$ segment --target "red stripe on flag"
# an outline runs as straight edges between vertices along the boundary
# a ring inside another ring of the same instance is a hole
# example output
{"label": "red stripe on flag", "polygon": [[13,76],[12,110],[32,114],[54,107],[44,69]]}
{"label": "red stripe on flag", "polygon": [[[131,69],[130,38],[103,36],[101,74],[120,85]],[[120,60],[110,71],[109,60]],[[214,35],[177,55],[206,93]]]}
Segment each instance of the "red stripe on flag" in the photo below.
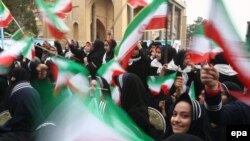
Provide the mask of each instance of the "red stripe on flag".
{"label": "red stripe on flag", "polygon": [[155,17],[151,20],[146,29],[147,30],[159,29],[163,29],[167,27],[166,26],[167,19],[164,15],[164,17]]}
{"label": "red stripe on flag", "polygon": [[[208,21],[207,21],[204,23],[205,27],[205,35],[210,38],[212,39],[223,49],[225,58],[229,61],[231,66],[238,72],[238,77],[247,88],[250,88],[250,81],[246,75],[249,75],[247,74],[243,74],[245,73],[241,70],[241,66],[238,66],[235,62],[233,58],[234,57],[240,54],[236,54],[233,52],[231,52],[231,50],[229,46],[227,46],[226,42],[231,42],[229,41],[225,41],[221,34],[219,33],[219,29],[216,28],[213,24]],[[233,46],[236,47],[238,46]],[[240,50],[240,47],[239,48]]]}
{"label": "red stripe on flag", "polygon": [[13,20],[13,17],[10,13],[8,16],[4,21],[0,20],[0,27],[7,27],[12,20]]}
{"label": "red stripe on flag", "polygon": [[72,2],[68,3],[68,5],[61,11],[59,12],[62,12],[67,13],[71,11],[73,6],[72,7]]}
{"label": "red stripe on flag", "polygon": [[135,50],[135,47],[137,47],[137,43],[131,46],[133,47],[129,49],[126,53],[125,57],[121,60],[119,60],[120,65],[126,70],[127,70],[128,64],[129,61],[132,55],[134,50]]}
{"label": "red stripe on flag", "polygon": [[57,13],[56,14],[59,18],[64,19],[66,18],[66,14],[61,12]]}
{"label": "red stripe on flag", "polygon": [[0,57],[0,65],[2,65],[6,67],[10,66],[17,58],[14,56],[2,56],[4,57]]}
{"label": "red stripe on flag", "polygon": [[139,6],[143,6],[143,7],[148,5],[146,1],[145,3],[145,0],[130,0],[129,3],[131,6],[135,7],[135,8]]}
{"label": "red stripe on flag", "polygon": [[53,63],[49,65],[50,69],[52,73],[52,76],[55,82],[57,81],[58,75],[58,66],[55,64]]}
{"label": "red stripe on flag", "polygon": [[125,73],[125,72],[117,70],[115,70],[112,75],[112,79],[111,86],[115,86],[116,85],[115,80],[116,77],[120,75]]}
{"label": "red stripe on flag", "polygon": [[57,28],[50,24],[48,24],[48,28],[50,31],[51,35],[57,39],[63,39],[65,37],[65,33],[58,30]]}
{"label": "red stripe on flag", "polygon": [[159,95],[159,92],[155,91],[150,89],[152,95],[155,96]]}
{"label": "red stripe on flag", "polygon": [[167,95],[168,95],[169,91],[169,89],[166,85],[162,85],[161,88],[164,94]]}
{"label": "red stripe on flag", "polygon": [[214,60],[215,56],[219,53],[215,52],[208,52],[203,54],[197,53],[193,51],[189,51],[188,53],[190,56],[190,61],[195,64],[198,64],[204,62],[210,62],[213,58]]}

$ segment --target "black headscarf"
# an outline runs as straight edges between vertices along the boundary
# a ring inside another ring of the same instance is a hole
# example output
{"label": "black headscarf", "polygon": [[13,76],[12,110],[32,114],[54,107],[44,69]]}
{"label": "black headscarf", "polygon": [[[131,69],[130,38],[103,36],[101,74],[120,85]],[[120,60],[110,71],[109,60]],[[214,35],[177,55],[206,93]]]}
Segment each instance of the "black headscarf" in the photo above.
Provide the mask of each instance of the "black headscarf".
{"label": "black headscarf", "polygon": [[215,65],[218,64],[229,64],[226,60],[223,55],[223,52],[219,53],[215,56],[215,58],[211,60],[211,64]]}
{"label": "black headscarf", "polygon": [[63,56],[63,53],[61,43],[58,41],[54,41],[54,46],[56,47],[57,51],[58,54],[62,56]]}
{"label": "black headscarf", "polygon": [[10,81],[10,85],[14,85],[19,82],[22,81],[29,81],[30,79],[30,73],[26,70],[24,68],[18,67],[19,68],[15,68],[10,72],[9,77],[9,78],[14,77],[15,77],[15,80],[14,81]]}
{"label": "black headscarf", "polygon": [[225,91],[225,93],[228,98],[227,103],[229,103],[236,100],[236,98],[234,98],[234,97],[230,95],[230,91],[232,91],[243,92],[243,91],[238,84],[237,84],[233,82],[226,81],[222,83],[221,83],[223,88]]}
{"label": "black headscarf", "polygon": [[119,75],[116,79],[116,83],[118,86],[120,90],[121,94],[121,106],[128,114],[141,129],[147,133],[151,132],[149,130],[150,127],[148,111],[147,106],[148,96],[146,92],[146,90],[143,84],[138,76],[134,74],[130,73],[124,73],[126,74]]}
{"label": "black headscarf", "polygon": [[102,58],[105,52],[104,49],[104,42],[103,42],[100,40],[96,40],[93,44],[93,50],[91,52],[88,56],[88,61],[89,65],[87,67],[90,72],[91,76],[94,77],[95,77],[95,75],[97,71],[102,64]]}
{"label": "black headscarf", "polygon": [[195,136],[188,134],[176,133],[178,134],[175,134],[171,136],[164,140],[162,141],[183,141],[181,140],[190,141],[204,141],[202,139],[196,136]]}
{"label": "black headscarf", "polygon": [[184,69],[186,66],[183,65],[183,63],[185,59],[186,55],[186,51],[184,50],[180,50],[174,58],[174,62],[178,67],[179,65],[181,69]]}
{"label": "black headscarf", "polygon": [[205,123],[206,122],[204,118],[204,112],[201,106],[197,100],[192,100],[188,94],[189,93],[184,93],[179,97],[174,105],[174,106],[173,110],[177,104],[178,103],[182,101],[186,102],[191,105],[192,111],[192,119],[190,127],[187,133],[193,135],[197,136],[204,139],[205,138],[204,127],[206,126]]}
{"label": "black headscarf", "polygon": [[112,39],[108,40],[104,40],[107,41],[109,45],[110,51],[106,53],[106,56],[105,61],[107,62],[113,58],[114,56],[114,50],[117,44],[115,40]]}

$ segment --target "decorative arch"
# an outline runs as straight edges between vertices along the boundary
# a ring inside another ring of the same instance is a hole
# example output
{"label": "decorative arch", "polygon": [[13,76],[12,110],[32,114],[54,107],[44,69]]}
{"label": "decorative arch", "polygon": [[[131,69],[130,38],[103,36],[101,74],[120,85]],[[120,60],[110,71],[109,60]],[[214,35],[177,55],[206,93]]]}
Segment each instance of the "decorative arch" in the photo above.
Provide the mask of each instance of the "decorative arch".
{"label": "decorative arch", "polygon": [[105,40],[106,38],[106,33],[107,33],[105,28],[102,22],[98,19],[97,18],[96,26],[97,24],[96,28],[97,27],[96,39]]}
{"label": "decorative arch", "polygon": [[112,0],[98,0],[98,2],[94,0],[91,0],[89,4],[90,4],[91,8],[91,26],[90,24],[91,32],[91,39],[92,41],[99,38],[99,39],[104,40],[107,38],[107,34],[110,33],[113,35],[114,27],[113,28],[114,22],[114,5]]}

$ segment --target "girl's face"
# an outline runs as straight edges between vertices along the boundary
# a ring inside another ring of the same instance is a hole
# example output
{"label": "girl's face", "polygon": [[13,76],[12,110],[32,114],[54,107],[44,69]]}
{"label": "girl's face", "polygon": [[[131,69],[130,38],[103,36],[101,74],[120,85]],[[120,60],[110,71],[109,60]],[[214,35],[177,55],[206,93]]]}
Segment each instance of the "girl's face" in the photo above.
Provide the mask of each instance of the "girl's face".
{"label": "girl's face", "polygon": [[156,51],[154,45],[150,50],[150,54],[152,58],[155,58],[156,56]]}
{"label": "girl's face", "polygon": [[108,52],[110,51],[110,47],[107,41],[105,41],[104,46],[105,51]]}
{"label": "girl's face", "polygon": [[86,44],[84,48],[85,51],[87,52],[91,52],[92,48],[91,44],[87,43]]}
{"label": "girl's face", "polygon": [[160,60],[161,58],[161,52],[160,48],[157,48],[156,51],[156,56],[157,60]]}
{"label": "girl's face", "polygon": [[192,119],[190,118],[192,117],[191,110],[192,112],[191,106],[190,104],[184,101],[181,101],[177,103],[174,109],[173,114],[171,118],[171,124],[173,132],[174,133],[187,133],[190,127]]}

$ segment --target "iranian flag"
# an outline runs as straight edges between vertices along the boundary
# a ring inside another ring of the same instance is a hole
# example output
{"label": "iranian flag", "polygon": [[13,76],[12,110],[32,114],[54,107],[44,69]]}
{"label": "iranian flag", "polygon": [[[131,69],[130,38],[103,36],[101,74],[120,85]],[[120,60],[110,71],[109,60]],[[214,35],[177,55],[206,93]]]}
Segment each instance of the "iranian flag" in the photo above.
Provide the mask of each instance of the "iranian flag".
{"label": "iranian flag", "polygon": [[29,36],[25,36],[22,30],[20,29],[16,31],[12,36],[14,46],[18,46],[14,44],[18,44],[19,41],[22,44],[26,44],[26,46],[22,53],[22,55],[26,58],[30,60],[34,59],[35,55],[34,40],[33,38]]}
{"label": "iranian flag", "polygon": [[151,30],[166,29],[167,25],[166,27],[167,19],[167,12],[168,8],[167,4],[162,4],[157,10],[156,8],[153,16],[153,17],[147,27],[146,30]]}
{"label": "iranian flag", "polygon": [[170,75],[160,76],[149,76],[147,82],[150,90],[153,95],[157,95],[159,94],[161,90],[167,95],[174,82],[176,77],[176,73],[174,73]]}
{"label": "iranian flag", "polygon": [[8,9],[4,4],[2,1],[3,0],[1,0],[0,7],[0,27],[7,27],[9,23],[13,20],[13,17]]}
{"label": "iranian flag", "polygon": [[226,9],[222,1],[223,0],[213,0],[212,3],[210,13],[210,17],[208,21],[206,22],[205,27],[205,32],[204,30],[206,37],[207,37],[211,39],[223,49],[225,57],[228,61],[230,64],[238,74],[239,78],[247,88],[250,88],[250,77],[249,73],[250,67],[250,54],[249,49],[240,38],[239,34],[236,31],[230,19]]}
{"label": "iranian flag", "polygon": [[75,62],[61,58],[54,57],[52,60],[54,64],[52,65],[51,66],[54,79],[56,83],[55,90],[54,89],[55,94],[58,94],[62,88],[66,86],[68,88],[73,92],[78,94],[83,95],[87,93],[90,87],[89,81],[88,77],[89,73],[87,69],[81,65]]}
{"label": "iranian flag", "polygon": [[[134,19],[128,26],[121,42],[116,48],[115,52],[115,56],[117,57],[119,62],[122,66],[122,67],[126,68],[128,63],[129,58],[130,58],[133,51],[137,44],[137,43],[141,38],[145,30],[153,18],[157,15],[158,9],[160,9],[164,6],[167,10],[167,1],[165,0],[155,0],[146,7],[142,9],[140,13],[138,13],[136,17]],[[167,13],[168,12],[163,13],[166,15]]]}
{"label": "iranian flag", "polygon": [[50,30],[51,35],[57,39],[61,39],[65,37],[65,35],[69,30],[69,29],[65,23],[62,20],[53,9],[53,8],[44,2],[44,0],[35,0],[35,1],[44,20],[48,26],[49,32]]}
{"label": "iranian flag", "polygon": [[[52,141],[154,141],[150,137],[140,130],[132,120],[128,116],[122,109],[116,105],[106,96],[102,101],[99,96],[88,97],[87,99],[73,95],[72,97],[65,100],[52,112],[48,119],[50,121],[56,121],[55,125],[52,129],[48,131],[49,128],[45,130],[40,131],[37,135],[37,141],[43,141],[47,140]],[[99,106],[105,101],[106,106]]]}
{"label": "iranian flag", "polygon": [[57,0],[55,3],[54,7],[53,5],[53,10],[56,14],[57,16],[63,19],[67,16],[65,15],[70,12],[71,10],[72,12],[72,0]]}
{"label": "iranian flag", "polygon": [[203,62],[210,62],[210,60],[214,58],[219,52],[222,52],[222,49],[212,40],[207,37],[205,33],[205,27],[206,23],[205,22],[198,26],[198,27],[195,33],[193,34],[189,51],[190,56],[190,61],[196,64]]}
{"label": "iranian flag", "polygon": [[113,79],[114,77],[124,73],[126,72],[120,65],[116,59],[117,58],[115,58],[111,60],[107,63],[101,66],[97,72],[97,74],[107,80],[107,82],[113,86],[115,85],[113,81]]}
{"label": "iranian flag", "polygon": [[31,48],[33,42],[34,41],[30,38],[27,37],[19,41],[14,42],[10,48],[0,53],[0,74],[6,74],[9,70],[10,68],[20,55],[23,54],[23,55],[27,54],[28,51],[32,49]]}
{"label": "iranian flag", "polygon": [[146,6],[152,2],[152,0],[129,0],[128,4],[133,8],[141,7],[145,7]]}

